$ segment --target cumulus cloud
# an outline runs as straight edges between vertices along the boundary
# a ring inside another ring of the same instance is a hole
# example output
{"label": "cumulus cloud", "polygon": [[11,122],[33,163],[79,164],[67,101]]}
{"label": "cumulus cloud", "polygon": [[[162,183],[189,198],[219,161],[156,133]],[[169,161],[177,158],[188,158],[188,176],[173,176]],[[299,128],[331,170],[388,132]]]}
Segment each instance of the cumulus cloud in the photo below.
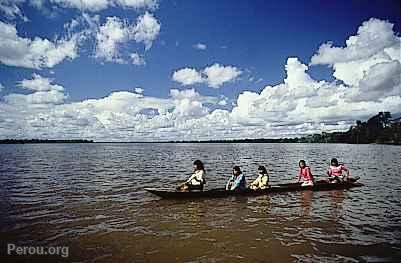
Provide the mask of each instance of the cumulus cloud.
{"label": "cumulus cloud", "polygon": [[33,39],[21,37],[19,36],[15,25],[8,24],[0,21],[0,62],[5,65],[38,69],[45,68],[51,68],[66,59],[74,59],[78,56],[77,51],[80,38],[80,34],[74,34],[68,39],[57,39],[53,42],[39,37]]}
{"label": "cumulus cloud", "polygon": [[141,94],[145,91],[143,90],[145,89],[138,87],[134,89],[134,92],[140,94]]}
{"label": "cumulus cloud", "polygon": [[214,88],[218,88],[222,85],[227,82],[230,82],[236,79],[242,72],[238,69],[236,67],[230,66],[224,66],[217,63],[216,63],[211,66],[205,68],[203,71],[206,77],[206,81],[209,86]]}
{"label": "cumulus cloud", "polygon": [[125,42],[129,40],[129,29],[125,22],[117,17],[107,17],[105,24],[101,25],[96,35],[96,39],[95,58],[102,58],[109,62],[113,62],[122,63],[123,61],[119,52],[118,45]]}
{"label": "cumulus cloud", "polygon": [[202,96],[193,89],[191,89],[180,91],[176,89],[173,89],[169,92],[172,98],[175,105],[174,112],[177,116],[183,117],[187,117],[189,116],[194,118],[204,116],[208,114],[208,108],[204,107],[201,101],[205,98]]}
{"label": "cumulus cloud", "polygon": [[21,8],[23,4],[27,4],[38,9],[42,11],[46,14],[51,14],[52,11],[47,7],[52,4],[51,9],[64,8],[72,8],[80,10],[86,12],[96,12],[104,10],[111,7],[117,7],[125,9],[148,10],[154,10],[158,8],[158,0],[0,0],[0,12],[4,14],[6,18],[13,20],[19,18],[26,22],[29,20],[23,13]]}
{"label": "cumulus cloud", "polygon": [[1,93],[3,89],[4,90],[5,87],[4,87],[2,83],[0,83],[0,91]]}
{"label": "cumulus cloud", "polygon": [[378,63],[370,67],[362,79],[358,82],[358,88],[354,88],[349,92],[353,95],[349,99],[349,101],[376,101],[381,99],[385,95],[400,95],[401,93],[400,85],[401,71],[401,63],[395,60],[394,61]]}
{"label": "cumulus cloud", "polygon": [[24,0],[1,0],[0,3],[0,12],[4,14],[6,18],[11,19],[21,18],[24,22],[28,21],[28,18],[24,15],[23,14],[19,6],[21,4],[26,1]]}
{"label": "cumulus cloud", "polygon": [[50,0],[50,2],[57,4],[63,7],[71,8],[75,8],[81,10],[94,12],[103,10],[109,7],[115,6],[124,8],[145,9],[153,9],[157,8],[158,4],[158,0]]}
{"label": "cumulus cloud", "polygon": [[157,130],[159,135],[165,129],[175,129],[176,125],[185,125],[181,122],[190,121],[205,116],[209,113],[208,104],[217,102],[217,98],[204,96],[192,89],[188,90],[182,90],[172,89],[169,97],[165,99],[147,96],[143,96],[143,88],[136,88],[135,92],[121,91],[114,92],[104,98],[84,100],[80,102],[65,102],[66,96],[64,87],[55,83],[52,79],[46,78],[34,73],[31,79],[25,79],[19,82],[18,86],[29,92],[28,94],[13,93],[5,96],[3,102],[0,102],[0,137],[16,138],[19,136],[37,138],[95,138],[99,140],[103,138],[109,140],[135,138],[140,134],[153,138],[152,130]]}
{"label": "cumulus cloud", "polygon": [[218,103],[218,105],[222,106],[226,106],[228,103],[227,104],[227,99],[226,98],[222,98]]}
{"label": "cumulus cloud", "polygon": [[184,68],[174,72],[172,78],[173,80],[180,83],[185,86],[190,85],[196,84],[197,83],[201,83],[205,80],[202,79],[201,73],[200,73],[196,70],[192,68]]}
{"label": "cumulus cloud", "polygon": [[[329,131],[346,130],[357,119],[363,119],[384,110],[399,113],[401,108],[400,59],[393,44],[366,55],[353,55],[352,60],[333,59],[330,65],[334,67],[342,63],[349,63],[364,68],[362,74],[350,79],[337,77],[335,81],[317,80],[310,76],[308,65],[295,57],[288,58],[285,64],[286,77],[282,82],[274,86],[267,86],[259,92],[245,91],[239,94],[233,107],[227,106],[226,97],[206,97],[193,89],[172,89],[168,98],[145,96],[141,90],[114,92],[104,98],[85,100],[78,102],[66,102],[64,88],[49,79],[34,74],[31,79],[21,81],[19,85],[31,94],[8,94],[0,104],[0,138],[85,138],[98,140],[143,141],[175,140],[291,137]],[[176,81],[188,83],[207,83],[210,76],[204,70],[188,69],[179,75]],[[221,72],[218,77],[223,80],[230,79],[228,74],[218,65],[206,67]],[[360,46],[369,46],[369,38],[363,38]],[[400,40],[393,32],[394,36],[399,46]],[[362,26],[370,25],[366,21]],[[215,85],[222,83],[216,80]]]}
{"label": "cumulus cloud", "polygon": [[[86,16],[88,22],[96,32],[96,39],[95,58],[103,59],[108,62],[125,63],[126,61],[121,53],[121,47],[128,44],[132,39],[137,43],[143,43],[145,46],[145,50],[147,50],[151,47],[153,42],[157,37],[160,31],[160,24],[152,14],[146,12],[146,13],[138,17],[136,23],[131,24],[126,20],[121,19],[117,17],[107,17],[106,22],[97,28],[96,24],[90,16]],[[138,65],[144,65],[145,63],[143,57],[136,52],[130,53],[130,58],[133,64]]]}
{"label": "cumulus cloud", "polygon": [[[100,16],[97,15],[91,16],[86,13],[79,17],[68,22],[63,26],[69,38],[56,38],[56,40],[52,41],[38,37],[32,39],[19,36],[15,25],[6,23],[0,21],[0,62],[6,65],[38,69],[45,68],[51,68],[66,59],[75,59],[78,55],[78,46],[84,40],[95,39],[95,44],[94,57],[108,62],[127,63],[128,58],[136,65],[144,65],[145,61],[141,55],[137,52],[126,52],[132,43],[143,43],[145,51],[149,50],[159,34],[160,30],[160,23],[151,13],[147,12],[137,17],[136,21],[130,24],[128,20],[117,17],[107,17],[104,23],[100,25]],[[81,5],[84,10],[88,9],[93,10],[98,9],[102,9],[111,3],[109,0],[93,0],[89,1],[73,0],[68,1],[54,0],[58,3],[69,7]],[[113,5],[121,5],[134,8],[138,8],[142,6],[153,7],[157,6],[157,1],[137,0],[116,0]],[[25,2],[22,0],[14,3],[6,1],[0,3],[0,10],[9,10],[2,6],[12,6],[20,10],[17,4]],[[42,6],[43,2],[31,2],[37,6]]]}
{"label": "cumulus cloud", "polygon": [[25,79],[21,81],[18,85],[20,87],[28,90],[33,91],[33,93],[27,94],[10,94],[4,97],[5,101],[9,104],[24,107],[27,105],[46,104],[61,104],[67,97],[64,93],[64,88],[61,86],[56,84],[52,84],[53,80],[43,77],[37,74],[33,74],[32,79]]}
{"label": "cumulus cloud", "polygon": [[98,11],[107,8],[109,4],[109,0],[51,0],[51,2],[61,5],[62,7],[75,8],[82,10],[94,11]]}
{"label": "cumulus cloud", "polygon": [[145,59],[141,55],[136,52],[134,52],[130,54],[130,57],[132,61],[132,64],[137,65],[144,65],[146,64]]}
{"label": "cumulus cloud", "polygon": [[22,88],[34,91],[49,91],[53,90],[61,92],[65,91],[63,90],[65,89],[61,86],[56,84],[52,84],[53,80],[48,78],[45,78],[39,75],[34,73],[32,79],[25,79],[19,82],[18,86]]}
{"label": "cumulus cloud", "polygon": [[147,50],[151,47],[153,42],[157,37],[160,31],[160,24],[156,18],[151,13],[147,12],[143,15],[138,17],[136,23],[131,30],[131,34],[133,38],[137,43],[143,42],[145,45],[145,50]]}
{"label": "cumulus cloud", "polygon": [[401,94],[400,85],[401,67],[400,69],[401,57],[401,38],[396,35],[393,31],[393,24],[387,21],[372,18],[362,23],[358,29],[356,35],[351,36],[347,39],[345,47],[334,47],[329,43],[323,44],[311,59],[311,65],[320,64],[327,64],[335,70],[333,76],[347,85],[350,86],[347,92],[349,101],[378,101],[384,96],[397,95]]}
{"label": "cumulus cloud", "polygon": [[194,47],[192,48],[200,50],[205,50],[207,49],[207,45],[202,43],[198,43],[192,46]]}
{"label": "cumulus cloud", "polygon": [[332,65],[336,63],[346,62],[364,59],[371,57],[387,48],[399,43],[399,39],[393,32],[393,25],[389,22],[374,18],[369,19],[371,20],[366,21],[359,27],[356,35],[349,37],[346,41],[346,47],[333,47],[331,42],[321,45],[317,53],[311,59],[311,64],[327,64]]}
{"label": "cumulus cloud", "polygon": [[242,72],[235,67],[231,66],[226,66],[216,63],[208,67],[207,67],[200,71],[192,68],[186,68],[180,69],[174,72],[172,78],[174,81],[178,82],[184,86],[191,85],[199,83],[205,83],[209,86],[214,88],[218,88],[224,84],[235,80]]}

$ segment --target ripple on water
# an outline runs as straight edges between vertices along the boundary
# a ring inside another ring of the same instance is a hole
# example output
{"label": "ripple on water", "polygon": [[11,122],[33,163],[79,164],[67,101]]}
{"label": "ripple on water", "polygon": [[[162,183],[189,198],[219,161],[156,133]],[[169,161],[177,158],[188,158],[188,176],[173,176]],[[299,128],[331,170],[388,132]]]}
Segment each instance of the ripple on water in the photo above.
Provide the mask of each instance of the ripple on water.
{"label": "ripple on water", "polygon": [[[26,243],[37,244],[69,243],[74,250],[74,260],[88,262],[96,258],[99,262],[128,261],[133,258],[143,261],[198,261],[205,262],[257,260],[262,258],[268,261],[348,262],[381,261],[400,259],[401,229],[401,164],[399,159],[401,147],[370,145],[278,144],[103,144],[81,145],[56,144],[52,145],[7,145],[0,148],[0,191],[0,231],[6,242],[22,240]],[[233,165],[240,165],[249,182],[256,177],[257,165],[266,165],[271,176],[271,184],[292,181],[296,178],[298,161],[303,158],[309,163],[316,178],[322,178],[331,157],[337,157],[351,169],[351,174],[361,176],[364,187],[341,191],[289,193],[255,197],[235,197],[195,201],[171,200],[162,200],[144,191],[145,187],[173,186],[191,174],[192,160],[201,159],[205,162],[208,189],[223,186]]]}

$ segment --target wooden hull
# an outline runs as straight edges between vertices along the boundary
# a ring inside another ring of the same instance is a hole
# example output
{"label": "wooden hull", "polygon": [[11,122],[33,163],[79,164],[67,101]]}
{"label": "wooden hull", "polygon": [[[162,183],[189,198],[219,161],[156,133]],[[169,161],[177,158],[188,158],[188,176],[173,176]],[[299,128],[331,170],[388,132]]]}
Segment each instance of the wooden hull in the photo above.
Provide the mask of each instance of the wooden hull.
{"label": "wooden hull", "polygon": [[150,188],[145,188],[145,190],[162,198],[171,199],[182,199],[205,198],[215,198],[233,196],[252,196],[265,195],[273,193],[291,192],[308,190],[317,191],[337,190],[346,189],[363,186],[363,184],[358,182],[350,182],[332,183],[328,183],[324,181],[317,181],[314,186],[301,186],[301,183],[280,184],[272,186],[267,189],[261,190],[255,190],[247,189],[243,191],[227,191],[224,189],[215,189],[203,191],[196,191],[182,192],[170,189]]}

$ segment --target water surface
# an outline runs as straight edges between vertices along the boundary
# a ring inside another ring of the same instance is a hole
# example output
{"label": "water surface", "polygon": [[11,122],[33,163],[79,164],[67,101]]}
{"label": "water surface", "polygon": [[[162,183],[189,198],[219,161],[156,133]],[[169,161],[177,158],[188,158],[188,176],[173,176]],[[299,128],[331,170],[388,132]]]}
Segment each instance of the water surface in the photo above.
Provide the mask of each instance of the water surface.
{"label": "water surface", "polygon": [[[58,144],[0,145],[0,215],[1,256],[8,262],[19,261],[130,262],[314,262],[392,262],[401,260],[401,147],[382,145],[308,144],[162,144]],[[200,159],[204,161],[207,172],[207,188],[221,187],[225,182],[233,165],[240,165],[249,181],[256,177],[257,165],[267,165],[272,184],[296,180],[297,162],[303,158],[309,163],[316,178],[323,178],[329,161],[333,156],[345,162],[354,176],[360,176],[364,187],[338,191],[313,192],[309,191],[254,197],[233,197],[217,199],[187,200],[162,200],[144,191],[144,187],[174,186],[190,174],[193,160]],[[69,257],[5,257],[6,243],[14,243],[18,245],[70,246]]]}

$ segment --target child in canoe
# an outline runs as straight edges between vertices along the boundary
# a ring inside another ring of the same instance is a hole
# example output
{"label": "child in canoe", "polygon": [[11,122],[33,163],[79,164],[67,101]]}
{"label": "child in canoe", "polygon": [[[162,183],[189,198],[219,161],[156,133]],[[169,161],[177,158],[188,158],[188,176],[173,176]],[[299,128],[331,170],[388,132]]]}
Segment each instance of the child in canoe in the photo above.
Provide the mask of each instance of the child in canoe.
{"label": "child in canoe", "polygon": [[263,166],[259,166],[258,169],[258,176],[250,185],[250,189],[256,190],[261,189],[266,189],[268,186],[269,180],[269,176],[265,167]]}
{"label": "child in canoe", "polygon": [[189,177],[185,182],[180,185],[177,189],[183,191],[199,190],[203,191],[204,185],[206,183],[204,178],[205,174],[205,171],[203,163],[199,160],[195,160],[193,164],[194,174]]}
{"label": "child in canoe", "polygon": [[[334,159],[331,159],[329,170],[328,169],[327,174],[329,177],[329,181],[332,183],[336,183],[344,181],[349,179],[349,171],[347,167],[343,164],[339,164],[338,160],[336,158],[332,158]],[[346,175],[343,175],[343,171],[346,172]]]}
{"label": "child in canoe", "polygon": [[305,164],[307,163],[303,160],[300,160],[299,163],[299,168],[300,168],[298,177],[298,181],[299,183],[302,179],[302,183],[301,186],[313,186],[314,184],[314,182],[313,175],[312,175],[310,167]]}
{"label": "child in canoe", "polygon": [[234,166],[231,178],[229,179],[226,185],[226,190],[233,191],[242,191],[246,189],[246,180],[244,175],[243,175],[239,166]]}

